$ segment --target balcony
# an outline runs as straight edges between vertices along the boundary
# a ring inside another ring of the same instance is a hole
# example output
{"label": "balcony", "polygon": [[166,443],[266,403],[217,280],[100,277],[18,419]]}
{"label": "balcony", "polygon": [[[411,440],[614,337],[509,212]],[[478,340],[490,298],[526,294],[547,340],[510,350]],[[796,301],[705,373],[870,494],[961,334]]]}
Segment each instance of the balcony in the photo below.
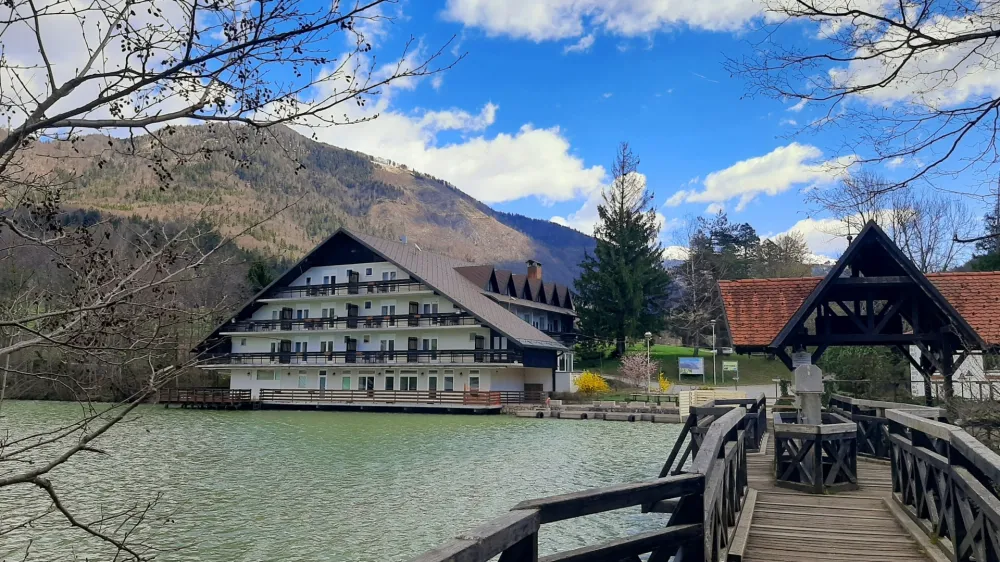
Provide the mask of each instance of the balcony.
{"label": "balcony", "polygon": [[447,365],[480,364],[521,364],[522,356],[521,351],[505,350],[469,350],[416,350],[382,351],[288,352],[241,353],[223,354],[202,357],[202,366],[229,366],[240,365],[278,366],[282,365],[301,366],[370,365]]}
{"label": "balcony", "polygon": [[474,316],[461,313],[369,316],[284,320],[249,320],[230,324],[222,329],[222,334],[237,334],[271,332],[328,331],[364,329],[430,328],[464,326],[474,327],[481,324]]}
{"label": "balcony", "polygon": [[377,281],[361,281],[335,284],[294,286],[276,289],[270,292],[259,300],[264,301],[321,297],[349,297],[359,295],[377,295],[408,294],[433,292],[432,288],[416,280],[407,279],[405,280]]}

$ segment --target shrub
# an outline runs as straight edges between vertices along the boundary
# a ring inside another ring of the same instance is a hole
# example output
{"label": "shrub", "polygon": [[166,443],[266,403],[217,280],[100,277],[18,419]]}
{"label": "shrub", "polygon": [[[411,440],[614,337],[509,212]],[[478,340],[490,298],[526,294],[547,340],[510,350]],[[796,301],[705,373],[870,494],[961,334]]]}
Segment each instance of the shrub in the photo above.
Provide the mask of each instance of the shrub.
{"label": "shrub", "polygon": [[625,355],[620,362],[619,370],[620,378],[633,387],[648,389],[651,381],[656,374],[660,372],[659,366],[657,362],[648,360],[645,354],[636,354]]}
{"label": "shrub", "polygon": [[670,381],[666,379],[665,375],[661,371],[658,376],[659,390],[662,393],[667,393],[673,384]]}
{"label": "shrub", "polygon": [[579,392],[588,395],[592,395],[609,391],[609,386],[605,379],[598,374],[590,371],[584,371],[577,379],[577,385]]}

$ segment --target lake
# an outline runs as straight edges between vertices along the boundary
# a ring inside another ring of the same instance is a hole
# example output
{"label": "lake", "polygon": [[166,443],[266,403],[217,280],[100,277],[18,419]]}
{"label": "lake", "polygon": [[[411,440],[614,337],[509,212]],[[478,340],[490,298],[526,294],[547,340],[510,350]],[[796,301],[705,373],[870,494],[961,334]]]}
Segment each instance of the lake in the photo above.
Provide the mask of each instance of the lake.
{"label": "lake", "polygon": [[[156,560],[219,562],[256,561],[404,561],[487,519],[501,514],[520,500],[656,476],[682,426],[667,424],[525,419],[506,416],[461,416],[373,413],[180,410],[149,406],[96,443],[109,455],[82,454],[49,475],[67,505],[85,520],[93,520],[132,501],[141,504],[160,497],[136,533],[142,540],[161,548]],[[113,554],[53,513],[28,528],[0,537],[0,560],[21,559],[30,540],[29,560],[111,559]],[[665,515],[640,513],[638,507],[546,525],[540,534],[540,552],[549,553],[663,527]],[[70,403],[4,402],[0,429],[16,435],[54,425],[79,414],[79,407]],[[41,490],[27,486],[0,491],[0,529],[44,510],[49,502]]]}

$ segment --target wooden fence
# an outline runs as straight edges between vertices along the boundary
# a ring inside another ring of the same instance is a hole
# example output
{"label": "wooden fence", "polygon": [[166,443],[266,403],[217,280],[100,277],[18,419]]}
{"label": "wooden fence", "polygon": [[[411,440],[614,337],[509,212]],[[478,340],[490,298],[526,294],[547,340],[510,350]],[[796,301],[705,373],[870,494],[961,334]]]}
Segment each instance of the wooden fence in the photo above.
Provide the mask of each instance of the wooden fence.
{"label": "wooden fence", "polygon": [[773,413],[774,462],[775,485],[782,487],[819,494],[858,489],[857,462],[857,425],[839,414],[825,414],[822,425],[796,423],[797,413],[777,413]]}
{"label": "wooden fence", "polygon": [[924,412],[923,417],[942,418],[944,414],[942,409],[910,404],[862,399],[833,394],[829,402],[829,408],[831,412],[838,414],[857,424],[857,437],[858,455],[875,458],[890,459],[890,449],[887,428],[888,420],[886,416],[886,411],[892,409]]}
{"label": "wooden fence", "polygon": [[413,562],[485,562],[498,555],[501,562],[538,561],[538,532],[543,524],[640,505],[644,512],[671,512],[665,528],[543,557],[544,562],[622,561],[638,561],[640,555],[649,553],[648,562],[666,562],[672,558],[676,562],[712,562],[722,559],[728,550],[747,493],[746,452],[746,425],[757,421],[758,416],[737,405],[719,406],[705,405],[715,413],[703,412],[705,421],[711,416],[711,422],[700,426],[698,446],[690,467],[669,475],[662,473],[659,478],[526,501],[515,506],[510,513],[494,519],[417,558]]}
{"label": "wooden fence", "polygon": [[[287,403],[345,404],[369,403],[374,404],[404,404],[402,403],[437,405],[500,406],[504,403],[505,395],[498,391],[396,391],[374,390],[327,390],[305,389],[260,389],[258,399],[262,402]],[[513,396],[507,395],[506,400],[513,400]]]}
{"label": "wooden fence", "polygon": [[165,388],[158,391],[157,401],[163,404],[176,403],[199,404],[237,404],[251,401],[251,391],[243,389],[215,388]]}

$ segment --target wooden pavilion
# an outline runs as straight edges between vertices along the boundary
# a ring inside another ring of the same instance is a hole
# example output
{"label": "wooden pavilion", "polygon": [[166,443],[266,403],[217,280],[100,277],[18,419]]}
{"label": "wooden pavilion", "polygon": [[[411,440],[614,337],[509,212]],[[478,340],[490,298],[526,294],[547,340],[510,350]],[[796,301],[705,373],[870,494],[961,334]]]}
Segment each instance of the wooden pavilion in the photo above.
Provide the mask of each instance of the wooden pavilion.
{"label": "wooden pavilion", "polygon": [[[1000,346],[1000,272],[949,273],[925,274],[919,271],[878,225],[869,221],[826,277],[721,281],[719,286],[733,346],[738,353],[761,352],[772,353],[792,369],[791,353],[809,350],[814,364],[830,346],[891,346],[897,348],[925,378],[928,400],[931,375],[943,376],[945,397],[952,396],[952,374],[970,354],[996,351]],[[919,360],[910,353],[910,345],[920,350]]]}

